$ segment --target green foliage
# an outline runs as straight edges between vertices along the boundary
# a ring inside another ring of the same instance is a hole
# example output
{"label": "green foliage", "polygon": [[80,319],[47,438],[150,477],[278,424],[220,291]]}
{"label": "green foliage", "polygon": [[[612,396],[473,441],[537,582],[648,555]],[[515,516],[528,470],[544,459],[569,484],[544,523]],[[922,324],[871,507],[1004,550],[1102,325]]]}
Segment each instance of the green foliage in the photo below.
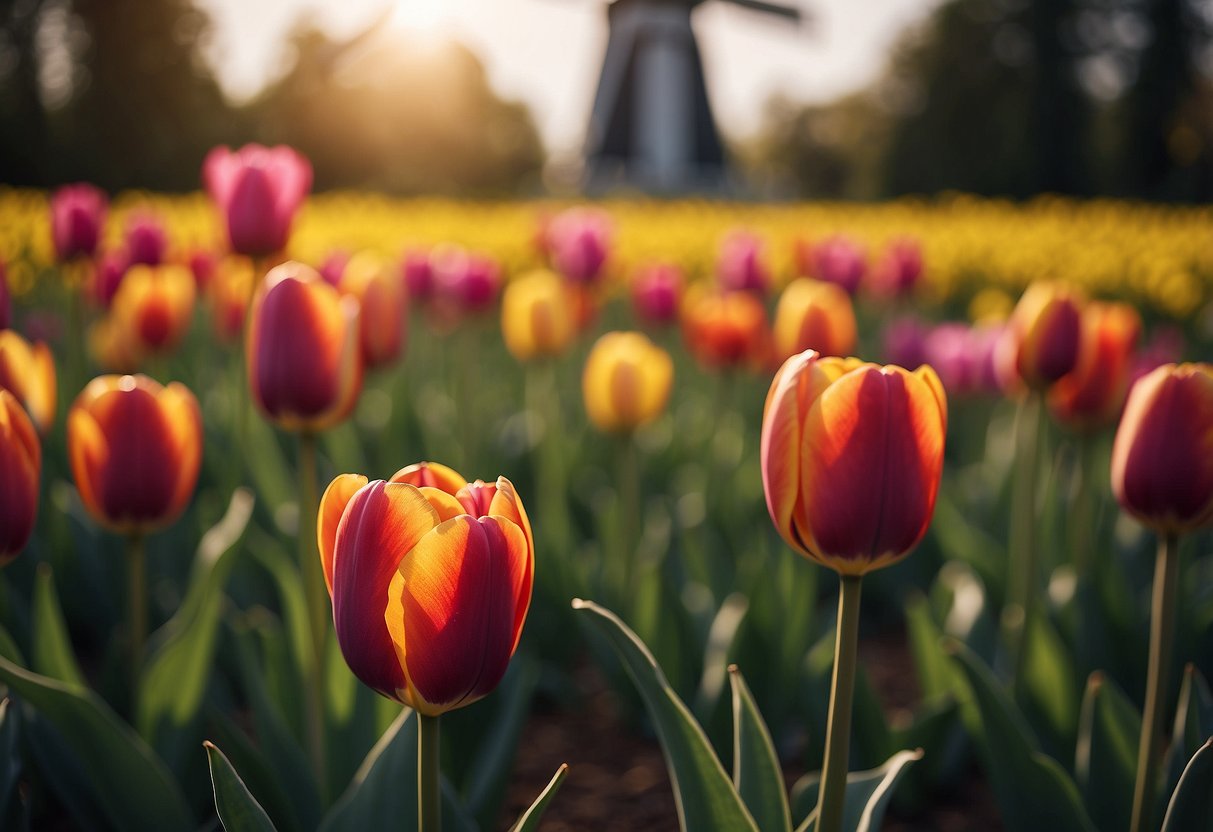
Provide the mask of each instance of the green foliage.
{"label": "green foliage", "polygon": [[[899,752],[877,769],[848,773],[842,828],[848,832],[875,832],[880,829],[885,812],[899,781],[924,754],[920,750]],[[793,787],[792,798],[793,817],[805,817],[795,832],[813,832],[816,824],[816,808],[821,775],[813,773],[804,777]]]}
{"label": "green foliage", "polygon": [[1090,676],[1082,704],[1074,769],[1076,781],[1085,806],[1098,829],[1113,829],[1126,826],[1131,813],[1141,721],[1141,714],[1115,683],[1096,672]]}
{"label": "green foliage", "polygon": [[1213,737],[1199,749],[1186,766],[1168,806],[1161,832],[1195,832],[1213,827]]}
{"label": "green foliage", "polygon": [[226,832],[274,832],[275,828],[265,811],[251,794],[223,752],[212,743],[205,743],[211,773],[216,811]]}
{"label": "green foliage", "polygon": [[562,764],[542,792],[511,829],[511,832],[538,832],[543,815],[551,801],[559,789],[568,771],[568,766]]}

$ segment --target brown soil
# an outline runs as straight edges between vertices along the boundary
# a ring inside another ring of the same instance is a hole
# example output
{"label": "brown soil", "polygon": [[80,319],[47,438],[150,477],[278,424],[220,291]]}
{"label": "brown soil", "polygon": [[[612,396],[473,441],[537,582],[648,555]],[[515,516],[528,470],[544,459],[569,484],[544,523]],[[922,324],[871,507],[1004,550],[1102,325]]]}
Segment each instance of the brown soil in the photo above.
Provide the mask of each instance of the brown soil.
{"label": "brown soil", "polygon": [[[571,766],[561,790],[549,806],[540,828],[545,832],[678,832],[675,804],[663,758],[655,739],[645,738],[621,720],[614,696],[594,669],[577,674],[584,705],[580,711],[540,711],[531,716],[515,766],[500,829],[504,832],[544,787],[561,762]],[[953,792],[937,796],[932,806],[916,817],[900,817],[890,810],[883,825],[886,832],[971,832],[998,832],[1003,828],[989,788],[979,769],[973,767]],[[891,718],[914,705],[919,693],[903,632],[893,631],[864,638],[860,652],[864,666]],[[790,767],[784,772],[790,786],[803,773]]]}

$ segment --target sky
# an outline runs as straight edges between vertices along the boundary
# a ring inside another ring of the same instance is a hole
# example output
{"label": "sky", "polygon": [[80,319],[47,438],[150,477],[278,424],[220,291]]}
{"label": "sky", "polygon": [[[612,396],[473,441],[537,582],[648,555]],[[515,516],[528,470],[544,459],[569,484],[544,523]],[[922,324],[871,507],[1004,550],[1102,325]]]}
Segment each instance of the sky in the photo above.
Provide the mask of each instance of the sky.
{"label": "sky", "polygon": [[[382,17],[387,27],[438,38],[453,37],[473,48],[484,61],[492,87],[502,96],[527,103],[548,149],[556,153],[576,151],[581,145],[608,36],[603,0],[340,0],[194,0],[211,14],[216,29],[207,55],[228,95],[246,100],[290,63],[284,39],[301,15],[309,14],[335,37],[352,35]],[[938,0],[790,0],[813,18],[799,26],[738,7],[723,0],[709,0],[696,11],[693,21],[704,60],[708,87],[718,122],[730,136],[747,136],[760,129],[763,106],[771,94],[780,93],[796,101],[823,102],[863,87],[881,72],[890,47],[904,28],[925,18]]]}

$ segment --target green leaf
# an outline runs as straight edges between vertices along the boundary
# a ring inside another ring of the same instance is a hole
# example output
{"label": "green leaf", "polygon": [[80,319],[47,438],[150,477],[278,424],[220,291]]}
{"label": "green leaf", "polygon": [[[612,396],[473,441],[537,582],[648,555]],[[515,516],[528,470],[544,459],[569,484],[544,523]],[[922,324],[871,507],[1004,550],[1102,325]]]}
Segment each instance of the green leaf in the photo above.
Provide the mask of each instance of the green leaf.
{"label": "green leaf", "polygon": [[1171,793],[1177,783],[1188,761],[1213,733],[1213,696],[1204,677],[1191,663],[1185,669],[1178,699],[1178,705],[1172,733],[1172,742],[1168,750],[1166,763],[1167,779],[1166,792]]}
{"label": "green leaf", "polygon": [[[385,823],[396,824],[403,828],[414,828],[417,817],[417,722],[414,712],[406,707],[370,752],[344,794],[332,808],[319,827],[322,832],[359,832],[382,827]],[[463,832],[476,829],[475,823],[467,816],[444,779],[443,786],[443,832]]]}
{"label": "green leaf", "polygon": [[0,657],[0,679],[56,727],[86,769],[97,800],[112,823],[120,828],[169,830],[193,828],[195,824],[179,788],[162,762],[134,731],[119,719],[97,695],[85,688],[28,671]]}
{"label": "green leaf", "polygon": [[791,830],[791,819],[781,768],[768,730],[749,689],[736,665],[728,667],[732,692],[734,756],[733,781],[735,787],[762,832],[777,830]]}
{"label": "green leaf", "polygon": [[933,619],[929,602],[920,592],[914,592],[907,597],[904,607],[907,627],[907,636],[919,683],[924,699],[937,699],[951,695],[950,676],[952,672],[946,656],[940,648],[941,631]]}
{"label": "green leaf", "polygon": [[563,782],[569,768],[567,764],[561,764],[548,784],[532,804],[511,828],[510,832],[538,832],[540,822],[545,811]]}
{"label": "green leaf", "polygon": [[274,581],[279,594],[283,616],[293,659],[303,678],[307,678],[313,659],[309,622],[303,583],[295,558],[286,552],[278,540],[257,529],[251,538],[249,549],[253,556],[270,574]]}
{"label": "green leaf", "polygon": [[51,568],[43,562],[38,567],[34,582],[32,612],[33,639],[31,654],[33,670],[48,677],[74,685],[84,687],[85,680],[72,649],[65,621],[55,588]]}
{"label": "green leaf", "polygon": [[698,831],[756,829],[756,825],[714,752],[708,739],[686,706],[669,685],[648,649],[615,614],[591,602],[574,599],[573,609],[586,614],[582,618],[614,648],[641,695],[658,734],[671,778],[681,829]]}
{"label": "green leaf", "polygon": [[1195,754],[1186,766],[1169,803],[1160,832],[1198,832],[1213,828],[1213,738],[1210,738]]}
{"label": "green leaf", "polygon": [[[177,612],[152,638],[154,648],[141,679],[136,716],[136,726],[170,764],[179,763],[186,752],[186,727],[197,718],[211,674],[223,603],[223,589],[253,511],[254,497],[247,489],[236,489],[224,517],[203,536],[198,548],[186,596]],[[195,748],[191,739],[188,747]]]}
{"label": "green leaf", "polygon": [[948,640],[945,646],[962,674],[956,678],[956,695],[965,725],[979,748],[1007,829],[1013,832],[1038,832],[1043,829],[1095,830],[1083,807],[1076,785],[1056,761],[1039,751],[1037,740],[992,673],[979,658],[958,641]]}
{"label": "green leaf", "polygon": [[882,704],[865,670],[860,666],[857,670],[852,706],[853,710],[851,759],[854,766],[861,767],[875,767],[897,750]]}
{"label": "green leaf", "polygon": [[210,742],[205,744],[211,774],[216,812],[226,832],[276,832],[275,827],[264,810],[250,792],[227,758],[220,749]]}
{"label": "green leaf", "polygon": [[[874,832],[881,828],[885,811],[898,783],[911,766],[924,757],[921,749],[899,751],[878,768],[848,773],[842,825],[843,832]],[[802,778],[793,789],[793,808],[796,816],[805,817],[795,832],[812,832],[816,823],[816,811],[820,782],[820,772],[815,772]]]}
{"label": "green leaf", "polygon": [[208,709],[210,731],[225,750],[225,755],[240,772],[242,778],[250,790],[258,796],[258,800],[277,828],[297,832],[302,829],[298,814],[297,799],[288,794],[276,769],[262,752],[233,720],[216,709]]}
{"label": "green leaf", "polygon": [[1099,829],[1114,829],[1125,825],[1131,812],[1136,769],[1141,716],[1122,691],[1099,671],[1090,676],[1081,709],[1075,764],[1075,776],[1079,790],[1092,820]]}
{"label": "green leaf", "polygon": [[1075,683],[1073,659],[1045,614],[1032,616],[1025,638],[1024,680],[1031,709],[1042,718],[1032,724],[1044,727],[1051,742],[1050,749],[1067,755],[1074,744],[1077,729],[1079,696]]}
{"label": "green leaf", "polygon": [[499,687],[495,704],[496,708],[478,743],[466,778],[465,802],[468,812],[474,815],[482,828],[492,828],[499,813],[507,790],[512,767],[525,724],[529,716],[533,694],[539,678],[539,667],[535,661],[516,656],[510,673]]}

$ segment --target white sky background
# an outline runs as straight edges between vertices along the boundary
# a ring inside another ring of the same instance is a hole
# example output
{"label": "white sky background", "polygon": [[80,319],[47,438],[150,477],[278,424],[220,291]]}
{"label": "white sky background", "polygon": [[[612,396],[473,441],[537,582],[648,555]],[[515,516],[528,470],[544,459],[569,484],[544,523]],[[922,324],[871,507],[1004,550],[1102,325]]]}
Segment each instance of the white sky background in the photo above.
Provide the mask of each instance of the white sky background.
{"label": "white sky background", "polygon": [[[211,15],[216,27],[209,57],[226,92],[235,99],[248,98],[287,67],[285,39],[300,15],[309,14],[336,37],[349,36],[390,10],[390,26],[437,38],[454,37],[471,47],[484,60],[492,87],[501,95],[528,103],[548,149],[559,154],[580,148],[606,44],[607,30],[604,0],[194,0]],[[881,72],[889,48],[905,26],[923,20],[938,0],[791,0],[813,16],[811,24],[798,26],[718,0],[710,0],[695,12],[694,22],[705,65],[710,96],[720,126],[732,136],[746,136],[759,129],[765,101],[777,91],[799,101],[825,101],[864,86]]]}

